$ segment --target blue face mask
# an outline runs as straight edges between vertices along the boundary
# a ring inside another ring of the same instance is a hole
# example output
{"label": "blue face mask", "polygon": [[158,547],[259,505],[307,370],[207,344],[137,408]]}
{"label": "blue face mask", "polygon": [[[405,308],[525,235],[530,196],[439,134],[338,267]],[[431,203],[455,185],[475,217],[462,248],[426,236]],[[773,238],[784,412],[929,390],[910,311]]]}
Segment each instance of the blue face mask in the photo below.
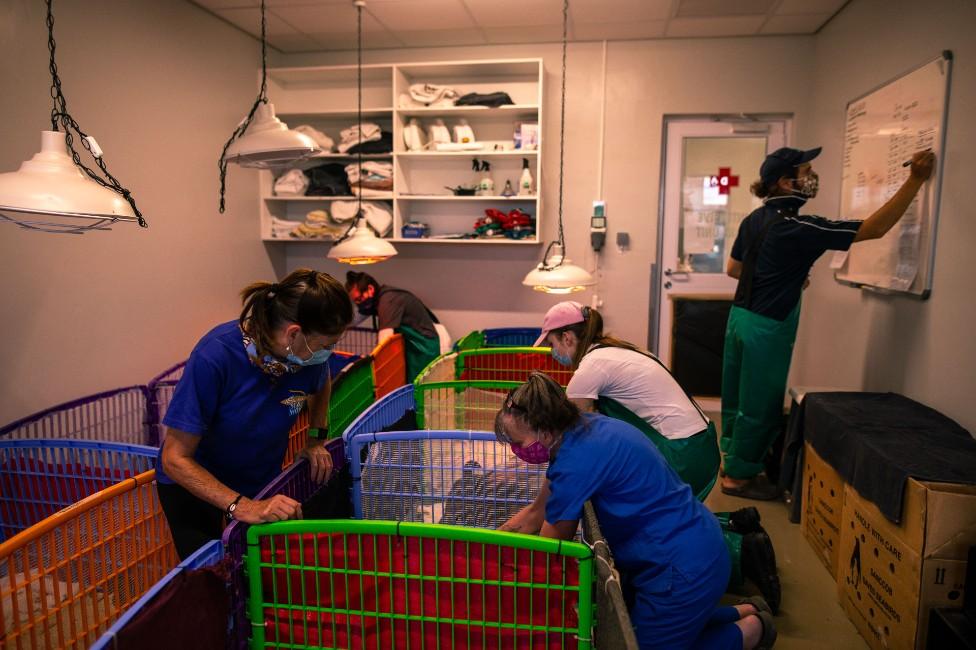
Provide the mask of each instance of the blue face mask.
{"label": "blue face mask", "polygon": [[288,352],[286,359],[289,363],[304,367],[318,365],[326,362],[333,352],[327,349],[312,352],[306,340],[305,345],[306,349],[311,353],[311,357],[307,359],[302,359],[293,353],[289,345]]}
{"label": "blue face mask", "polygon": [[564,356],[557,351],[555,347],[551,347],[551,355],[554,359],[559,364],[567,367],[572,366],[572,358],[568,356]]}

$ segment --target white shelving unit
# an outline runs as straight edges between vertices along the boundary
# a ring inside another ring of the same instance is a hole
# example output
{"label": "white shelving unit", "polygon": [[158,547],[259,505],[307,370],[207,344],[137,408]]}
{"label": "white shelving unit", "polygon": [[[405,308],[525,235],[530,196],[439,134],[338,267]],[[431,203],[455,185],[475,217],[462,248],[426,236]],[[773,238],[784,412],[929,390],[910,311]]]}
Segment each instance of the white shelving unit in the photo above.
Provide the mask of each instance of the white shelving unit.
{"label": "white shelving unit", "polygon": [[[530,196],[454,196],[447,187],[472,184],[483,175],[472,171],[471,159],[488,160],[497,192],[501,192],[508,179],[517,191],[523,160],[527,160],[537,188],[541,179],[542,142],[535,150],[514,150],[514,132],[519,122],[538,123],[542,133],[543,68],[541,59],[499,60],[367,65],[363,69],[363,118],[393,134],[393,153],[363,155],[364,160],[390,161],[394,168],[394,189],[389,198],[363,198],[367,201],[383,201],[393,213],[393,230],[385,237],[396,243],[519,245],[540,244],[541,199],[536,192]],[[269,68],[268,72],[268,94],[279,118],[292,127],[306,123],[324,132],[338,143],[340,131],[356,123],[356,66]],[[332,201],[357,199],[353,196],[276,196],[273,191],[274,178],[286,169],[260,172],[261,219],[262,239],[269,242],[322,243],[323,239],[275,238],[271,236],[271,217],[301,222],[309,210],[328,210]],[[485,149],[459,152],[407,151],[403,141],[403,128],[415,117],[425,130],[436,119],[443,119],[449,129],[461,119],[466,119]],[[461,94],[506,91],[516,104],[493,108],[477,106],[403,107],[399,99],[415,82],[451,86]],[[536,218],[536,236],[524,239],[455,239],[447,236],[474,232],[474,224],[490,207],[506,212],[516,208]],[[294,166],[306,170],[328,163],[346,165],[356,161],[356,154],[322,153]],[[409,221],[427,223],[431,237],[421,239],[401,237],[402,226]]]}

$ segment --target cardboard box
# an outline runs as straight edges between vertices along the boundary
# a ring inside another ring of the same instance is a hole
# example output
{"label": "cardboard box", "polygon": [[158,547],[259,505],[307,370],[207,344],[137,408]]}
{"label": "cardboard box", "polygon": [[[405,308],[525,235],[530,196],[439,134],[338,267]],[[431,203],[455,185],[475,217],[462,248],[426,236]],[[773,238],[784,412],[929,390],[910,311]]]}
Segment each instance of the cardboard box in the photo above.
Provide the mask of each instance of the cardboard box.
{"label": "cardboard box", "polygon": [[842,607],[870,647],[878,649],[924,649],[929,610],[933,607],[958,607],[962,604],[968,548],[976,543],[976,486],[920,482],[910,478],[905,487],[902,523],[897,526],[885,518],[874,504],[863,498],[851,486],[846,486],[842,519],[839,558],[838,591]]}
{"label": "cardboard box", "polygon": [[843,511],[844,497],[844,483],[840,475],[815,452],[808,442],[805,446],[803,478],[803,509],[801,513],[801,530],[818,557],[836,581],[838,574],[838,562],[840,541],[840,529]]}

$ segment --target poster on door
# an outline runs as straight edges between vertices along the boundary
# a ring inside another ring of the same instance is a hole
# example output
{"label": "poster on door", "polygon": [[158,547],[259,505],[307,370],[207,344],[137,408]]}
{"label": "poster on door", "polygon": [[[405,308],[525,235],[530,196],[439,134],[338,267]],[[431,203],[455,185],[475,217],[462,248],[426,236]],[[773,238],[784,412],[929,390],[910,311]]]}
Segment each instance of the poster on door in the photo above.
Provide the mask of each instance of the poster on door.
{"label": "poster on door", "polygon": [[681,253],[685,255],[714,253],[719,227],[725,223],[728,199],[728,194],[721,194],[713,176],[685,176],[682,197],[682,240]]}

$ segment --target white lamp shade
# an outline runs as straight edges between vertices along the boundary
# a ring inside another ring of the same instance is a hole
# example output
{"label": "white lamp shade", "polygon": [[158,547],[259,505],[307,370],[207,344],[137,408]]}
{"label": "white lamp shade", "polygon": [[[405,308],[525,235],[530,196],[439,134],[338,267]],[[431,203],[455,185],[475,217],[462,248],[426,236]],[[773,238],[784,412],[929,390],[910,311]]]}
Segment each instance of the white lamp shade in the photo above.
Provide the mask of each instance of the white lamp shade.
{"label": "white lamp shade", "polygon": [[364,222],[360,221],[361,225],[356,227],[351,236],[344,241],[333,246],[328,254],[328,258],[337,260],[341,263],[355,265],[375,263],[383,261],[397,254],[395,247],[389,242],[377,237]]}
{"label": "white lamp shade", "polygon": [[561,260],[558,256],[553,258],[551,265],[557,265],[551,270],[544,270],[544,264],[540,263],[537,267],[528,273],[523,280],[523,285],[532,287],[536,291],[554,294],[567,294],[582,291],[588,286],[595,284],[592,275],[582,268],[575,265],[567,258]]}
{"label": "white lamp shade", "polygon": [[59,217],[121,221],[137,221],[136,216],[130,204],[119,194],[91,180],[74,162],[67,152],[65,133],[57,131],[42,131],[41,150],[30,159],[22,163],[18,171],[0,174],[0,212],[13,212],[31,215],[47,215]]}
{"label": "white lamp shade", "polygon": [[262,103],[258,107],[252,120],[244,134],[232,143],[226,152],[225,160],[246,167],[267,169],[271,167],[285,165],[301,160],[322,150],[312,138],[291,129],[275,116],[274,107],[269,103]]}

